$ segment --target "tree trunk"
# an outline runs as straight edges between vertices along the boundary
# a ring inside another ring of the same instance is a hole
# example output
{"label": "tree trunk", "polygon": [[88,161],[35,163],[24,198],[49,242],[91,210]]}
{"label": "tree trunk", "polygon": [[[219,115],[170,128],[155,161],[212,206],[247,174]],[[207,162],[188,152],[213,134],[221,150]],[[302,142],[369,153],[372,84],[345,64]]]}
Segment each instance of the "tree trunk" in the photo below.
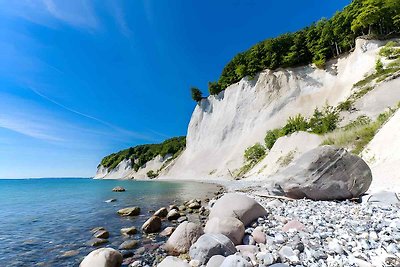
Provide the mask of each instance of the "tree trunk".
{"label": "tree trunk", "polygon": [[337,56],[339,56],[340,55],[338,45],[336,41],[335,40],[335,44]]}

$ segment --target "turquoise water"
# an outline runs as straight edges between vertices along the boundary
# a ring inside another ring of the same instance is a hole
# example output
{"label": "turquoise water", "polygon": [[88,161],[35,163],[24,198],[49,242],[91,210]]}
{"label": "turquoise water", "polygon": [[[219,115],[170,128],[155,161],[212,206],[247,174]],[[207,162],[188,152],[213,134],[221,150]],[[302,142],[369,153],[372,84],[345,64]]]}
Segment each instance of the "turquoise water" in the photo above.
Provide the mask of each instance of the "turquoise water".
{"label": "turquoise water", "polygon": [[[207,184],[191,183],[160,182],[103,180],[82,179],[40,179],[0,180],[0,262],[6,266],[78,266],[83,257],[94,249],[84,244],[91,238],[90,229],[100,226],[105,227],[110,233],[110,243],[105,246],[117,247],[123,240],[118,231],[124,227],[135,226],[140,227],[149,216],[149,211],[175,202],[179,203],[194,198],[204,197],[206,192],[213,192],[217,186]],[[116,214],[116,210],[128,206],[138,206],[142,208],[141,216],[133,218],[120,217]],[[118,185],[122,186],[128,190],[122,193],[111,192],[111,189]],[[77,255],[68,257],[62,256],[65,251],[75,250]],[[116,198],[117,202],[105,203],[104,201],[111,198]],[[134,237],[140,239],[140,233]]]}

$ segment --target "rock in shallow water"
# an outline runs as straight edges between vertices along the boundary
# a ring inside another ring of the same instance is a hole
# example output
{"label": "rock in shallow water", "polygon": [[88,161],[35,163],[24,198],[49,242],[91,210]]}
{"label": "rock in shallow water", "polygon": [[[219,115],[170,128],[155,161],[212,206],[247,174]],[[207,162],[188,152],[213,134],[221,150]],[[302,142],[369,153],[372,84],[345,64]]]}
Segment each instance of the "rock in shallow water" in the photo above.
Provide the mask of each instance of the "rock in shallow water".
{"label": "rock in shallow water", "polygon": [[107,239],[109,238],[109,232],[106,230],[100,230],[96,232],[92,235],[96,238]]}
{"label": "rock in shallow water", "polygon": [[158,232],[161,228],[161,225],[162,223],[160,218],[156,216],[152,216],[144,223],[141,229],[144,233],[154,233]]}
{"label": "rock in shallow water", "polygon": [[170,220],[175,220],[179,218],[181,216],[178,210],[176,209],[172,209],[168,212],[167,217],[167,219]]}
{"label": "rock in shallow water", "polygon": [[124,208],[117,211],[118,214],[122,216],[136,216],[140,214],[140,208],[138,207],[126,207],[128,208]]}
{"label": "rock in shallow water", "polygon": [[90,240],[87,243],[88,246],[93,246],[93,247],[102,245],[103,244],[108,243],[108,240],[106,239],[96,238],[94,238]]}
{"label": "rock in shallow water", "polygon": [[115,187],[111,190],[114,192],[122,192],[126,191],[125,188],[121,187],[122,186],[118,186],[116,187]]}
{"label": "rock in shallow water", "polygon": [[120,267],[123,261],[123,257],[121,253],[114,249],[110,248],[102,248],[93,251],[86,256],[82,262],[81,261],[80,267]]}
{"label": "rock in shallow water", "polygon": [[126,235],[133,235],[137,233],[137,231],[136,227],[132,226],[132,227],[123,228],[120,230],[121,234]]}
{"label": "rock in shallow water", "polygon": [[157,217],[163,218],[167,216],[168,212],[168,210],[164,207],[162,208],[161,208],[154,213],[154,216],[159,216]]}
{"label": "rock in shallow water", "polygon": [[299,199],[304,198],[309,198],[315,200],[339,200],[355,198],[360,196],[367,191],[372,181],[372,176],[371,171],[367,164],[359,157],[348,152],[344,149],[331,146],[322,146],[305,153],[288,167],[276,175],[273,180],[277,181],[276,187],[281,189],[286,196]]}

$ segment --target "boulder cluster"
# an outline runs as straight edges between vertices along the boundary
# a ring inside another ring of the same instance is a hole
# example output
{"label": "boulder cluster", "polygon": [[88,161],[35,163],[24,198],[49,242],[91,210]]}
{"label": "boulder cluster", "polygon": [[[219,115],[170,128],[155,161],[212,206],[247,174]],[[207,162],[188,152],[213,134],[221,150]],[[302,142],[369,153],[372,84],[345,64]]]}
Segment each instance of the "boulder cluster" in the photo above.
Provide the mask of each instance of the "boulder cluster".
{"label": "boulder cluster", "polygon": [[[258,195],[256,190],[248,192],[252,197],[242,193],[228,193],[219,196],[206,203],[195,199],[186,202],[179,206],[173,205],[161,208],[153,213],[141,228],[142,234],[169,237],[165,244],[137,248],[134,257],[111,249],[94,251],[86,257],[80,266],[119,267],[123,258],[123,264],[130,267],[141,266],[176,267],[281,267],[294,266],[329,267],[360,266],[364,267],[381,266],[400,266],[400,206],[397,197],[383,193],[368,197],[362,196],[370,185],[372,178],[370,168],[359,158],[341,149],[325,146],[314,150],[304,155],[277,176],[282,176],[275,189],[282,196]],[[129,207],[117,211],[120,216],[137,216],[140,212],[139,207]],[[106,240],[109,234],[103,227],[92,230],[94,240]],[[119,250],[123,252],[136,247],[137,241],[128,240],[120,245]],[[121,233],[127,235],[134,234],[138,231],[134,227],[121,229]],[[177,227],[172,226],[162,227],[165,222],[173,222]],[[194,220],[188,215],[198,213],[198,220]],[[149,253],[157,254],[146,259]],[[91,262],[104,264],[86,265]]]}

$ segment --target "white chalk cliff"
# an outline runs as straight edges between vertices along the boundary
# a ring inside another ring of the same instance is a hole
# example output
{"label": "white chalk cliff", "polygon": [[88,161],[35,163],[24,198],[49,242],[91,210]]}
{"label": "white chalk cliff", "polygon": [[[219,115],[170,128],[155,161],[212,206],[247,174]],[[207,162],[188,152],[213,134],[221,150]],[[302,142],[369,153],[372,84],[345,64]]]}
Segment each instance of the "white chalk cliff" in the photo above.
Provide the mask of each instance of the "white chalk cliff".
{"label": "white chalk cliff", "polygon": [[[243,79],[239,82],[230,86],[217,96],[211,96],[201,101],[194,111],[188,129],[186,149],[171,168],[163,176],[186,179],[199,178],[231,177],[232,173],[243,165],[243,153],[246,148],[258,142],[262,143],[267,131],[284,125],[289,116],[293,116],[299,113],[305,116],[311,115],[314,109],[328,104],[334,106],[346,99],[351,95],[354,84],[363,79],[365,75],[374,72],[375,63],[378,57],[379,48],[387,42],[358,39],[354,51],[338,59],[329,62],[325,71],[310,65],[308,66],[273,71],[267,70],[261,73],[253,80]],[[400,93],[395,97],[381,99],[382,103],[375,113],[379,114],[383,108],[395,102],[400,100]],[[263,173],[262,168],[267,164],[262,162],[248,175],[255,177]],[[276,166],[266,166],[263,174],[267,175],[276,171]],[[318,145],[318,141],[307,138],[311,149]],[[297,152],[305,152],[306,148],[300,143]],[[364,109],[372,109],[369,104],[364,104]],[[289,151],[296,150],[294,145]],[[263,161],[268,161],[272,154]]]}
{"label": "white chalk cliff", "polygon": [[[307,117],[311,115],[316,107],[322,107],[327,104],[334,106],[348,98],[353,92],[354,84],[375,71],[375,63],[381,46],[388,42],[382,41],[358,39],[354,51],[328,63],[324,71],[312,65],[294,68],[263,71],[252,80],[244,79],[230,86],[217,96],[210,96],[196,105],[189,124],[186,142],[186,150],[167,167],[160,171],[160,178],[212,180],[218,178],[233,179],[233,173],[243,166],[243,156],[245,149],[258,142],[263,143],[267,131],[284,125],[289,117],[300,113]],[[321,137],[307,133],[296,133],[278,140],[267,156],[244,176],[250,180],[261,180],[273,174],[286,165],[282,161],[286,156],[295,159],[305,152],[318,146],[322,141]],[[364,114],[374,119],[388,107],[396,105],[400,100],[400,77],[380,84],[373,90],[355,102],[356,111],[347,114],[343,121],[350,121]],[[396,144],[389,152],[379,147],[398,124],[391,121],[379,133],[369,146],[365,154],[370,163],[375,176],[381,179],[380,170],[399,163],[398,159],[400,154],[393,149],[400,147],[400,140],[399,136],[389,139]],[[114,170],[106,170],[100,165],[96,178],[121,178],[128,177],[143,178],[148,170],[158,170],[166,160],[157,158],[143,166],[138,172],[132,171],[129,160],[122,161]],[[391,177],[400,178],[394,170]],[[395,154],[396,160],[391,160]],[[398,113],[394,119],[400,117]]]}
{"label": "white chalk cliff", "polygon": [[144,179],[148,178],[147,173],[148,171],[152,171],[157,172],[161,168],[168,165],[168,161],[171,157],[171,155],[167,155],[163,157],[160,154],[153,159],[149,161],[144,165],[136,171],[132,168],[132,164],[131,159],[125,159],[120,162],[114,169],[109,170],[101,165],[98,167],[97,172],[94,178],[98,179],[102,178],[113,179],[120,179],[127,178],[134,179],[132,178],[139,179]]}

